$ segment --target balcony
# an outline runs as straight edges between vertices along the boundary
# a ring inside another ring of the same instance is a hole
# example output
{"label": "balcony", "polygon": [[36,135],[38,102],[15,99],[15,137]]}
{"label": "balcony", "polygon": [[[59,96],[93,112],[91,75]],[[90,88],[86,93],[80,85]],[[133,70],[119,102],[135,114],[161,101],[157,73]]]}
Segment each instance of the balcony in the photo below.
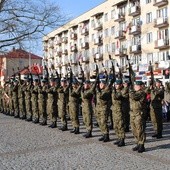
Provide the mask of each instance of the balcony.
{"label": "balcony", "polygon": [[95,55],[95,59],[98,60],[102,60],[103,58],[103,54],[99,53],[96,53]]}
{"label": "balcony", "polygon": [[88,49],[89,47],[89,43],[88,42],[85,42],[81,43],[81,48],[84,49]]}
{"label": "balcony", "polygon": [[73,40],[76,40],[77,38],[77,33],[71,33],[71,37],[69,37]]}
{"label": "balcony", "polygon": [[94,45],[98,45],[99,46],[103,44],[103,42],[101,38],[95,38],[94,41]]}
{"label": "balcony", "polygon": [[66,66],[68,64],[68,60],[66,56],[65,55],[62,59],[62,63],[61,61],[62,66]]}
{"label": "balcony", "polygon": [[115,39],[124,39],[125,37],[125,35],[123,31],[121,30],[116,32],[115,33]]}
{"label": "balcony", "polygon": [[168,0],[154,0],[153,6],[155,6],[160,7],[168,4]]}
{"label": "balcony", "polygon": [[57,38],[55,41],[55,44],[60,46],[62,41],[61,38]]}
{"label": "balcony", "polygon": [[83,35],[87,36],[89,33],[89,29],[87,28],[82,28],[81,33],[81,35]]}
{"label": "balcony", "polygon": [[134,6],[130,8],[129,11],[129,16],[133,16],[133,17],[141,14],[141,8],[138,6]]}
{"label": "balcony", "polygon": [[136,54],[141,53],[141,45],[133,45],[131,46],[130,47],[130,53],[132,53]]}
{"label": "balcony", "polygon": [[68,44],[68,38],[66,37],[62,37],[62,43],[66,44],[67,42]]}
{"label": "balcony", "polygon": [[57,56],[61,57],[62,53],[62,50],[61,49],[57,49],[56,52],[57,52]]}
{"label": "balcony", "polygon": [[[126,53],[123,48],[119,48],[115,49],[115,54],[114,52],[115,56],[122,56],[126,54]],[[127,50],[126,49],[126,51],[127,51]]]}
{"label": "balcony", "polygon": [[73,56],[70,56],[70,64],[75,65],[77,64],[77,57],[75,55],[71,55]]}
{"label": "balcony", "polygon": [[71,50],[70,48],[71,52],[77,52],[78,50],[77,51],[77,46],[71,46]]}
{"label": "balcony", "polygon": [[49,48],[52,48],[53,50],[54,46],[54,42],[50,42],[49,44]]}
{"label": "balcony", "polygon": [[154,20],[154,27],[156,28],[160,28],[169,26],[168,19],[168,18],[161,17]]}
{"label": "balcony", "polygon": [[160,40],[156,40],[155,43],[155,49],[162,49],[169,48],[169,39],[158,39]]}
{"label": "balcony", "polygon": [[123,13],[119,13],[115,15],[115,17],[114,21],[116,22],[120,22],[125,20],[125,15]]}
{"label": "balcony", "polygon": [[46,44],[43,49],[45,49],[43,50],[47,52],[48,50],[48,46]]}
{"label": "balcony", "polygon": [[96,22],[95,25],[94,29],[99,31],[100,30],[103,28],[103,24],[100,22]]}
{"label": "balcony", "polygon": [[141,26],[137,25],[134,25],[130,28],[129,33],[131,35],[141,34]]}
{"label": "balcony", "polygon": [[62,52],[63,55],[68,55],[68,50],[66,49],[65,48]]}

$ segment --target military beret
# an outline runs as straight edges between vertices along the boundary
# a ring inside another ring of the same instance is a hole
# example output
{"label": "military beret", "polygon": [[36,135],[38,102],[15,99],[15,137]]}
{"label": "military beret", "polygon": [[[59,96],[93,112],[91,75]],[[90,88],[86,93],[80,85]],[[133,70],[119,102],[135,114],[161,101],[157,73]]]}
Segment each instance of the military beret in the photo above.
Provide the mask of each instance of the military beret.
{"label": "military beret", "polygon": [[91,83],[90,80],[87,80],[83,83],[86,84],[90,84]]}
{"label": "military beret", "polygon": [[106,84],[107,84],[107,81],[104,79],[103,79],[99,81],[101,82],[99,83]]}
{"label": "military beret", "polygon": [[135,81],[134,84],[137,85],[143,85],[143,82],[141,81]]}
{"label": "military beret", "polygon": [[156,82],[161,83],[162,83],[162,81],[158,79],[156,79]]}
{"label": "military beret", "polygon": [[19,80],[13,79],[13,82],[17,83],[18,81]]}
{"label": "military beret", "polygon": [[126,84],[130,83],[129,80],[124,80],[123,84],[124,83],[128,83]]}
{"label": "military beret", "polygon": [[122,80],[118,79],[119,80],[116,80],[115,84],[118,85],[122,84]]}
{"label": "military beret", "polygon": [[34,79],[34,82],[38,82],[39,80],[38,79]]}
{"label": "military beret", "polygon": [[61,82],[67,82],[67,79],[63,77],[62,79],[61,77]]}

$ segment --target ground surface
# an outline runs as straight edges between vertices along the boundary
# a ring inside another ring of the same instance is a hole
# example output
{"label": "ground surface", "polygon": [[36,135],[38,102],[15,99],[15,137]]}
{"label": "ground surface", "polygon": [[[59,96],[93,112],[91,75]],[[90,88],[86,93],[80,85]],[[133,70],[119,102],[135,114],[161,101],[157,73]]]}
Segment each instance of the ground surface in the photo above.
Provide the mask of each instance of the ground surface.
{"label": "ground surface", "polygon": [[[134,139],[131,132],[127,133],[126,138],[126,147],[120,148],[112,144],[116,137],[113,130],[110,131],[110,137],[111,141],[107,143],[99,142],[100,132],[98,128],[94,128],[93,138],[88,139],[84,139],[83,135],[85,131],[84,127],[81,123],[81,133],[78,135],[71,134],[68,130],[67,132],[62,132],[57,129],[52,129],[47,126],[43,127],[39,125],[24,121],[0,114],[0,170],[43,170],[47,169],[54,170],[125,170],[135,170],[139,169],[146,170],[170,170],[170,123],[164,123],[164,132],[163,134],[164,138],[155,140],[150,137],[153,133],[151,124],[147,123],[147,140],[145,146],[147,151],[141,154],[131,151],[131,148],[135,146]],[[71,125],[69,123],[69,129],[71,129]],[[60,123],[58,123],[59,127]]]}

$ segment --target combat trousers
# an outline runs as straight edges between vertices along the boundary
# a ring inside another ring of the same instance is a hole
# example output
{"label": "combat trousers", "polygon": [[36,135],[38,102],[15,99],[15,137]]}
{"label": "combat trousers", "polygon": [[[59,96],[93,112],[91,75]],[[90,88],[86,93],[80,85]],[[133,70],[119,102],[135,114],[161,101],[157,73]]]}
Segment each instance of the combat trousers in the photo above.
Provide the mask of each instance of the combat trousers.
{"label": "combat trousers", "polygon": [[66,107],[67,107],[66,103],[59,102],[58,105],[58,110],[59,116],[61,120],[62,125],[65,126],[67,125],[66,115],[67,111],[66,113]]}
{"label": "combat trousers", "polygon": [[104,135],[109,133],[108,130],[107,124],[107,120],[108,116],[106,110],[108,109],[101,109],[97,108],[96,113],[97,123],[98,121],[99,127],[100,129],[102,134]]}
{"label": "combat trousers", "polygon": [[70,102],[69,107],[70,116],[73,128],[78,128],[79,126],[79,121],[78,116],[79,112],[78,114],[79,108],[77,104],[71,104]]}
{"label": "combat trousers", "polygon": [[50,100],[48,100],[47,103],[47,113],[51,122],[57,122],[57,108],[54,102]]}
{"label": "combat trousers", "polygon": [[32,110],[33,120],[38,119],[39,119],[39,115],[38,104],[38,100],[34,100],[34,102],[32,99]]}
{"label": "combat trousers", "polygon": [[132,132],[134,136],[135,140],[137,144],[144,144],[146,138],[145,131],[145,124],[144,120],[143,113],[139,111],[135,111],[137,112],[131,112],[130,115],[130,121]]}
{"label": "combat trousers", "polygon": [[31,119],[32,117],[32,107],[31,100],[30,99],[26,99],[25,101],[26,109],[26,115],[27,119]]}
{"label": "combat trousers", "polygon": [[87,105],[82,104],[82,111],[83,121],[86,127],[87,132],[88,131],[92,131],[92,107],[90,107]]}
{"label": "combat trousers", "polygon": [[151,107],[150,112],[151,119],[154,129],[157,134],[162,135],[163,126],[162,117],[162,108],[155,108]]}
{"label": "combat trousers", "polygon": [[119,138],[117,139],[124,139],[125,137],[124,124],[123,117],[122,113],[121,108],[117,108],[116,110],[114,107],[113,112],[113,117],[112,115],[113,119],[114,129],[117,137]]}
{"label": "combat trousers", "polygon": [[26,115],[25,102],[24,98],[19,98],[19,109],[20,117],[25,117]]}
{"label": "combat trousers", "polygon": [[13,98],[14,110],[14,116],[19,116],[19,103],[18,98]]}
{"label": "combat trousers", "polygon": [[38,103],[39,115],[40,120],[45,121],[47,121],[47,114],[46,105],[46,101],[38,100]]}

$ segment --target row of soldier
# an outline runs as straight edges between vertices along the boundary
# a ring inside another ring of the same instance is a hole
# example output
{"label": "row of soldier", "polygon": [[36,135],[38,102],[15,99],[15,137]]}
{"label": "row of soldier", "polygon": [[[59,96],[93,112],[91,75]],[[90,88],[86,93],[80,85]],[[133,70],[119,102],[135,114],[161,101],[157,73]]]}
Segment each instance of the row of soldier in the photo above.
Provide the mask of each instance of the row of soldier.
{"label": "row of soldier", "polygon": [[102,134],[98,141],[109,142],[109,134],[108,119],[109,115],[112,123],[113,122],[115,132],[117,140],[113,143],[119,147],[125,146],[125,132],[129,130],[129,126],[131,126],[132,132],[135,138],[136,146],[132,149],[141,153],[145,151],[144,142],[145,144],[145,132],[146,122],[148,115],[146,95],[147,93],[151,94],[150,116],[154,127],[155,133],[152,137],[162,138],[162,132],[163,128],[162,123],[162,101],[164,97],[164,91],[160,80],[156,80],[155,84],[148,87],[145,87],[144,83],[140,81],[136,81],[133,86],[129,87],[129,82],[118,79],[114,82],[102,79],[100,80],[98,75],[93,82],[86,80],[83,82],[79,82],[75,77],[71,82],[64,78],[60,79],[58,78],[44,79],[40,80],[35,78],[33,82],[30,78],[23,80],[17,78],[5,83],[4,87],[1,87],[0,100],[0,107],[2,113],[22,119],[43,125],[47,125],[47,116],[52,123],[48,126],[52,128],[57,128],[57,118],[60,118],[62,125],[59,129],[63,131],[68,131],[66,114],[69,114],[73,128],[70,132],[75,134],[79,134],[79,109],[81,104],[82,110],[83,122],[85,125],[87,132],[84,136],[86,138],[92,137],[93,124],[92,119],[94,114]]}

